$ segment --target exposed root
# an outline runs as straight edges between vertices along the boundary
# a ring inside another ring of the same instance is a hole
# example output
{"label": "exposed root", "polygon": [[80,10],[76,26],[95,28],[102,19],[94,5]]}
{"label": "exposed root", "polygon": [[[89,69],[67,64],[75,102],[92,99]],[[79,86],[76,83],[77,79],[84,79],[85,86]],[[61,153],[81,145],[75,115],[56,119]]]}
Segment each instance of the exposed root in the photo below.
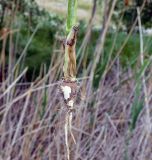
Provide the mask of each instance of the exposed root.
{"label": "exposed root", "polygon": [[69,121],[68,123],[69,115],[67,112],[65,119],[65,141],[67,152],[67,159],[70,160],[70,152],[69,147],[68,134],[68,125]]}

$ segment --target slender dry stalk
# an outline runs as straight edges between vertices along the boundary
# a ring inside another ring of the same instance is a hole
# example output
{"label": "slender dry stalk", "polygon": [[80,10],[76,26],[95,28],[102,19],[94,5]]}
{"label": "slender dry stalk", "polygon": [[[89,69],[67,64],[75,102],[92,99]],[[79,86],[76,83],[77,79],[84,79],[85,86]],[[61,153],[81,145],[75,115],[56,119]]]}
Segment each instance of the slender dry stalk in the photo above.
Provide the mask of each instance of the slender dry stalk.
{"label": "slender dry stalk", "polygon": [[110,9],[108,10],[110,10],[107,20],[105,22],[103,30],[100,35],[98,42],[95,49],[95,56],[94,61],[91,72],[91,80],[93,80],[93,75],[95,71],[97,65],[100,59],[101,54],[103,50],[106,36],[108,29],[108,28],[110,24],[111,20],[114,10],[117,0],[113,0],[115,1],[112,1],[112,5]]}
{"label": "slender dry stalk", "polygon": [[77,57],[80,56],[81,56],[79,60],[78,67],[77,65],[77,70],[79,70],[81,64],[83,59],[84,59],[84,57],[86,50],[88,44],[90,40],[92,27],[93,27],[93,23],[95,18],[97,7],[97,0],[93,0],[93,4],[91,18],[90,16],[89,22],[88,24],[86,33],[81,45],[77,53]]}
{"label": "slender dry stalk", "polygon": [[[145,122],[147,129],[146,127],[147,132],[151,132],[151,125],[150,114],[149,99],[148,90],[146,84],[145,72],[144,70],[142,77],[142,82],[144,94],[144,98],[146,111],[146,124]],[[140,56],[141,66],[145,65],[144,64],[144,44],[143,39],[142,26],[141,21],[140,10],[138,6],[137,10],[138,18],[139,31],[140,35]]]}
{"label": "slender dry stalk", "polygon": [[[145,156],[144,155],[144,152],[149,138],[151,131],[152,128],[150,114],[150,108],[149,101],[150,99],[146,83],[145,72],[146,71],[143,71],[142,78],[142,83],[144,95],[144,102],[146,111],[145,120],[145,137],[143,146],[144,146],[141,157]],[[140,37],[140,58],[141,66],[145,65],[144,64],[144,49],[143,34],[142,29],[141,18],[140,13],[140,9],[138,6],[137,10],[138,20],[139,29]]]}

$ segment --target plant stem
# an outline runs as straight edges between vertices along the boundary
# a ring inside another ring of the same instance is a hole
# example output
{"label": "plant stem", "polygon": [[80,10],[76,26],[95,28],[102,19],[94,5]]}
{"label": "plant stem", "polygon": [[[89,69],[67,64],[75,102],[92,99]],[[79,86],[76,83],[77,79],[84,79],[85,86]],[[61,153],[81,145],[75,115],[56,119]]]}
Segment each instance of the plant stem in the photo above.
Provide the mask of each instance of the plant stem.
{"label": "plant stem", "polygon": [[76,13],[77,9],[77,0],[68,0],[68,10],[67,15],[66,30],[68,34],[71,29],[73,25],[74,26],[76,22],[77,11]]}
{"label": "plant stem", "polygon": [[[142,76],[142,83],[143,87],[144,97],[146,112],[146,126],[147,132],[151,133],[150,132],[152,127],[151,124],[150,116],[149,103],[149,97],[146,84],[145,75],[145,71]],[[144,51],[143,47],[144,47],[143,41],[142,26],[141,21],[140,10],[138,6],[137,10],[138,18],[139,31],[140,37],[140,57],[141,65],[145,64],[144,63]]]}

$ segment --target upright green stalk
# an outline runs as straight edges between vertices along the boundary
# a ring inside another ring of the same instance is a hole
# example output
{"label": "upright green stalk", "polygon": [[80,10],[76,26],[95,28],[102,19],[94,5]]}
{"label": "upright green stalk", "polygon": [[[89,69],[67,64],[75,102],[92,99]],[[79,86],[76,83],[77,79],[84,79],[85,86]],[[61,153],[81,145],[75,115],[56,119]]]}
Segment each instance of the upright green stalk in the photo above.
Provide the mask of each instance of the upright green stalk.
{"label": "upright green stalk", "polygon": [[73,25],[74,26],[76,24],[76,20],[77,12],[76,13],[77,9],[77,0],[68,0],[68,10],[67,15],[66,30],[68,34],[71,29]]}

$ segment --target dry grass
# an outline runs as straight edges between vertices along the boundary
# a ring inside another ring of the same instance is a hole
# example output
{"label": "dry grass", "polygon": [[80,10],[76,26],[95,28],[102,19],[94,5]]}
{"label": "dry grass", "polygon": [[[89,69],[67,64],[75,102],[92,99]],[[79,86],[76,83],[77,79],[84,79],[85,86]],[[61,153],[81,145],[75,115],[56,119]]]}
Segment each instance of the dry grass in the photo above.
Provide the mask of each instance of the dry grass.
{"label": "dry grass", "polygon": [[[133,80],[122,86],[118,90],[114,90],[117,85],[117,80],[115,76],[112,76],[109,81],[103,82],[101,79],[101,84],[106,83],[106,84],[100,86],[97,91],[89,95],[85,92],[87,94],[85,100],[80,102],[75,107],[76,111],[74,115],[72,130],[76,139],[76,144],[70,146],[71,159],[89,159],[96,160],[105,159],[118,160],[125,159],[125,156],[128,156],[128,159],[149,159],[152,157],[151,144],[151,134],[147,137],[145,133],[145,121],[143,121],[144,111],[140,114],[135,128],[133,132],[129,134],[129,126],[131,122],[130,114],[133,98],[133,91],[135,84]],[[27,159],[44,159],[57,160],[66,159],[66,152],[64,136],[65,110],[61,107],[63,106],[58,99],[59,96],[56,84],[45,89],[35,90],[39,87],[31,86],[27,86],[23,89],[16,85],[9,92],[10,96],[14,89],[15,90],[12,97],[5,96],[1,99],[1,122],[0,134],[1,132],[0,143],[1,151],[0,155],[3,160],[8,159],[26,160]],[[88,80],[82,80],[81,85],[85,84],[85,89],[89,82]],[[44,104],[45,95],[47,95],[46,106]],[[45,85],[45,80],[38,86]],[[51,76],[47,78],[48,81],[53,78]],[[6,98],[10,98],[6,104]],[[73,144],[72,139],[69,143]],[[16,98],[18,100],[13,103]],[[4,119],[4,115],[6,115],[5,121]],[[22,97],[21,96],[26,94],[26,96]],[[5,114],[2,114],[3,109]],[[113,75],[115,75],[114,71]]]}

